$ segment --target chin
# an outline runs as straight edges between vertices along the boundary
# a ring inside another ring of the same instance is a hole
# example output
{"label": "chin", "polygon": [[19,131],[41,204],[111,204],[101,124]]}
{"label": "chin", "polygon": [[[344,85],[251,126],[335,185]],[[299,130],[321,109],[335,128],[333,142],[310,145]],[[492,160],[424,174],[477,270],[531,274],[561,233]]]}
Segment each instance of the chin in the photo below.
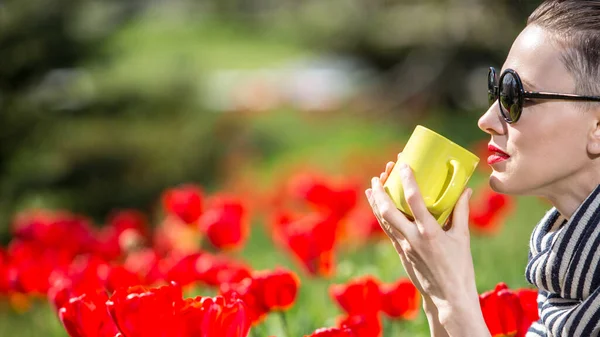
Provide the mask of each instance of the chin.
{"label": "chin", "polygon": [[515,195],[524,194],[523,183],[512,180],[512,182],[510,178],[498,173],[499,172],[493,172],[489,178],[489,184],[492,190],[498,193]]}

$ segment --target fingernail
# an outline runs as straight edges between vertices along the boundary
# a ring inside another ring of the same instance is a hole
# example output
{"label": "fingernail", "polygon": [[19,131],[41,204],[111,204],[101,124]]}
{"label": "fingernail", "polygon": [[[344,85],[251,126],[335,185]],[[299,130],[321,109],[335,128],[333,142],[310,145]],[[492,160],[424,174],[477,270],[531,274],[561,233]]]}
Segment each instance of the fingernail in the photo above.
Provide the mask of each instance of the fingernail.
{"label": "fingernail", "polygon": [[405,163],[400,163],[400,170],[405,171],[408,169],[408,165]]}
{"label": "fingernail", "polygon": [[469,189],[468,194],[468,199],[469,201],[472,195],[473,191],[472,189]]}
{"label": "fingernail", "polygon": [[365,195],[368,197],[366,198],[370,198],[372,194],[372,190],[371,189],[367,189],[366,191],[365,189]]}

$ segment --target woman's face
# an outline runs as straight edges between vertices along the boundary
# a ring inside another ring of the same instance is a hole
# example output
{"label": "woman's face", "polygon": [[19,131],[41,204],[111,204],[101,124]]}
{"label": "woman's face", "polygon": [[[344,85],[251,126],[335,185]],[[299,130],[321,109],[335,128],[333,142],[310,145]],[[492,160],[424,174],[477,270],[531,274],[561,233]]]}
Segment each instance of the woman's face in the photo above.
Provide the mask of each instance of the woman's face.
{"label": "woman's face", "polygon": [[[490,184],[493,189],[502,193],[536,195],[547,195],[549,191],[555,190],[559,191],[577,177],[585,176],[585,171],[590,169],[591,161],[588,155],[587,146],[590,133],[594,131],[597,123],[596,115],[585,112],[577,102],[559,100],[536,100],[529,102],[525,100],[521,117],[516,123],[508,124],[500,115],[497,100],[479,120],[478,125],[483,131],[491,135],[490,143],[509,155],[508,159],[491,164],[493,171],[490,178]],[[513,68],[521,78],[526,91],[540,91],[562,93],[575,93],[575,80],[562,63],[560,47],[554,43],[549,32],[537,26],[528,26],[522,31],[513,44],[501,71],[498,76],[507,68]]]}

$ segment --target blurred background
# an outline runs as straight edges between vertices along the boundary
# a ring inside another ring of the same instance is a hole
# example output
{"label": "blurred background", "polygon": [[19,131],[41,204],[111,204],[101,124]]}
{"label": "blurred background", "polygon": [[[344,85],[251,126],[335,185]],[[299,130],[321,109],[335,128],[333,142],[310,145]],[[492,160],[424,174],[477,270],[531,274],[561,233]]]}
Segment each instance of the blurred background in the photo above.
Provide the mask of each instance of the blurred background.
{"label": "blurred background", "polygon": [[17,210],[34,206],[61,207],[102,219],[112,208],[151,208],[161,189],[185,181],[195,181],[211,189],[243,170],[257,170],[263,174],[273,174],[279,159],[320,162],[332,170],[344,170],[339,159],[351,152],[371,147],[374,155],[381,155],[373,145],[401,143],[416,123],[426,123],[464,145],[485,135],[476,127],[476,119],[486,108],[485,78],[488,65],[501,66],[511,44],[538,1],[456,0],[399,1],[389,0],[325,0],[303,1],[269,0],[163,0],[98,1],[78,0],[3,0],[0,9],[0,240],[7,243],[9,217]]}
{"label": "blurred background", "polygon": [[[379,174],[387,161],[394,160],[416,124],[423,124],[469,148],[487,136],[477,128],[477,118],[487,109],[486,78],[488,66],[501,67],[514,38],[525,25],[527,16],[541,1],[507,0],[141,0],[0,0],[0,245],[10,242],[11,217],[21,210],[33,208],[68,209],[102,223],[113,209],[135,208],[151,214],[156,209],[162,190],[189,181],[200,185],[207,191],[259,191],[299,167],[315,167],[331,174]],[[518,264],[505,279],[525,284],[522,276],[528,233],[542,212],[541,208],[526,218],[529,227],[505,235],[495,246],[498,253],[508,238],[519,237]],[[499,279],[481,277],[488,290]],[[477,248],[481,253],[492,246],[487,244]],[[492,260],[476,261],[480,267]],[[484,182],[484,174],[473,181]]]}

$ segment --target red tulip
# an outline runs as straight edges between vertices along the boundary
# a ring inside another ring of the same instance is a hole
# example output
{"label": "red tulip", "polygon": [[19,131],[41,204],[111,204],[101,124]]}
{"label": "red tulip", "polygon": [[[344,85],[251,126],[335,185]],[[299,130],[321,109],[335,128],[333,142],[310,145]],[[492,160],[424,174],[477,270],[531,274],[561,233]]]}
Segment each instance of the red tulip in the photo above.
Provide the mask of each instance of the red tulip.
{"label": "red tulip", "polygon": [[382,309],[385,314],[392,318],[404,319],[406,320],[415,319],[419,312],[420,306],[420,295],[417,289],[409,279],[401,279],[392,284],[382,285]]}
{"label": "red tulip", "polygon": [[181,308],[179,312],[183,325],[184,332],[183,333],[184,336],[205,336],[202,334],[203,328],[201,322],[205,313],[202,309],[202,297],[196,297],[192,298],[185,299]]}
{"label": "red tulip", "polygon": [[80,255],[64,270],[55,270],[51,275],[49,280],[50,286],[47,294],[48,298],[57,310],[71,297],[74,297],[91,292],[105,289],[111,292],[118,288],[127,287],[142,284],[140,276],[117,264],[110,264],[95,256],[88,256]]}
{"label": "red tulip", "polygon": [[167,215],[154,227],[153,236],[153,249],[161,255],[168,255],[173,253],[182,254],[196,252],[200,247],[202,236],[197,227],[197,222],[193,224],[187,224],[178,217],[174,215]]}
{"label": "red tulip", "polygon": [[200,327],[201,334],[193,334],[189,333],[185,336],[204,337],[246,337],[250,329],[250,320],[247,314],[244,302],[234,297],[226,298],[222,296],[197,298],[193,301],[197,303],[182,309],[183,317],[186,317],[185,311],[201,311],[190,315],[193,318],[187,320],[186,325],[188,327],[198,324]]}
{"label": "red tulip", "polygon": [[9,270],[10,266],[9,264],[8,257],[4,249],[0,246],[0,295],[8,293],[10,289],[9,276]]}
{"label": "red tulip", "polygon": [[377,314],[367,314],[365,315],[351,315],[344,318],[340,321],[339,326],[341,328],[346,328],[352,331],[355,336],[366,337],[378,337],[382,336],[382,324],[380,319]]}
{"label": "red tulip", "polygon": [[[31,210],[17,214],[13,221],[14,236],[26,242],[33,243],[40,248],[47,248],[58,249],[73,256],[79,253],[89,252],[89,247],[92,247],[94,238],[91,224],[87,218],[67,212],[56,212],[41,210]],[[67,236],[70,240],[64,240]]]}
{"label": "red tulip", "polygon": [[228,257],[220,255],[213,255],[205,253],[200,256],[196,262],[196,271],[198,274],[199,280],[211,286],[218,286],[224,283],[236,283],[250,276],[251,272],[250,268],[242,262],[234,260]]}
{"label": "red tulip", "polygon": [[334,248],[338,223],[338,220],[330,215],[319,213],[316,213],[306,216],[286,226],[281,236],[287,247],[302,264],[305,269],[312,275],[324,276],[326,277],[332,275],[334,267]]}
{"label": "red tulip", "polygon": [[201,276],[197,270],[198,259],[205,253],[199,252],[179,256],[175,255],[164,259],[162,262],[168,266],[165,267],[166,273],[166,279],[173,281],[182,287],[193,284],[201,280]]}
{"label": "red tulip", "polygon": [[127,337],[152,337],[183,336],[183,326],[179,311],[183,304],[181,288],[173,284],[171,285],[148,289],[139,286],[126,289],[117,289],[106,303],[110,315],[120,331]]}
{"label": "red tulip", "polygon": [[51,276],[51,285],[48,291],[47,296],[49,302],[52,306],[55,311],[57,312],[69,301],[71,297],[77,297],[72,295],[72,281],[62,274],[58,273]]}
{"label": "red tulip", "polygon": [[127,230],[134,230],[139,233],[145,238],[149,239],[149,231],[148,222],[146,216],[141,212],[137,210],[131,209],[121,210],[112,213],[109,217],[107,225],[116,229],[119,234]]}
{"label": "red tulip", "polygon": [[141,277],[141,284],[146,285],[153,284],[164,279],[166,272],[163,265],[163,261],[158,253],[154,249],[146,248],[128,254],[123,264],[123,267],[130,272]]}
{"label": "red tulip", "polygon": [[[480,295],[480,302],[484,318],[490,332],[494,337],[505,336],[513,336],[520,337],[524,336],[531,324],[539,318],[530,311],[532,304],[528,302],[536,300],[531,297],[529,292],[524,292],[521,297],[511,290],[503,283],[499,283],[493,291],[486,292]],[[528,308],[527,313],[523,308]]]}
{"label": "red tulip", "polygon": [[201,189],[195,185],[185,185],[167,190],[163,195],[163,204],[166,211],[179,217],[184,222],[188,224],[194,223],[200,218],[202,211],[202,202],[203,198]]}
{"label": "red tulip", "polygon": [[349,328],[319,328],[309,335],[305,335],[304,337],[359,337],[353,333]]}
{"label": "red tulip", "polygon": [[262,322],[270,310],[264,304],[261,294],[261,290],[258,283],[254,281],[250,276],[239,282],[233,283],[223,283],[220,288],[220,293],[227,297],[238,296],[246,304],[247,314],[252,325],[257,325]]}
{"label": "red tulip", "polygon": [[112,227],[105,226],[96,232],[95,239],[89,248],[90,253],[94,255],[102,258],[108,261],[119,259],[123,255],[124,251],[121,247],[120,243],[119,238],[115,231]]}
{"label": "red tulip", "polygon": [[33,209],[16,214],[13,219],[12,228],[14,236],[24,240],[31,241],[47,242],[55,241],[56,236],[54,235],[52,226],[55,218],[54,212],[47,210]]}
{"label": "red tulip", "polygon": [[73,259],[67,270],[67,275],[75,284],[84,286],[88,288],[93,287],[93,289],[100,289],[104,287],[111,266],[103,259],[97,256],[91,255],[80,255]]}
{"label": "red tulip", "polygon": [[222,249],[239,249],[244,243],[247,238],[249,231],[249,225],[246,218],[246,206],[238,199],[230,196],[220,195],[211,199],[210,207],[206,211],[201,218],[200,223],[201,230],[205,231],[209,240],[213,246]]}
{"label": "red tulip", "polygon": [[[475,142],[470,146],[472,152],[479,157],[481,162],[484,163],[486,162],[488,157],[491,153],[488,149],[488,144],[491,139],[487,138],[486,139],[482,139]],[[481,165],[481,164],[477,166],[477,169],[486,174],[490,173],[492,168],[488,165]]]}
{"label": "red tulip", "polygon": [[123,210],[112,213],[109,218],[107,225],[100,230],[97,236],[97,247],[94,251],[98,254],[104,256],[109,260],[114,260],[119,258],[124,252],[128,252],[138,248],[143,245],[151,241],[151,236],[145,215],[137,210]]}
{"label": "red tulip", "polygon": [[522,320],[521,326],[519,330],[525,333],[532,323],[538,320],[539,318],[538,304],[537,303],[538,291],[533,289],[521,289],[516,291],[516,294],[519,299],[524,316]]}
{"label": "red tulip", "polygon": [[359,192],[359,185],[353,182],[347,181],[340,184],[336,184],[324,177],[319,176],[315,174],[308,174],[305,173],[292,177],[289,186],[290,194],[294,197],[298,198],[317,208],[317,210],[329,212],[339,220],[345,216],[357,203]]}
{"label": "red tulip", "polygon": [[335,192],[335,203],[333,208],[335,212],[341,216],[344,216],[354,208],[357,204],[360,193],[360,184],[349,180],[338,186]]}
{"label": "red tulip", "polygon": [[281,269],[277,269],[272,271],[264,271],[254,272],[252,276],[236,283],[225,283],[221,285],[220,292],[227,296],[235,293],[243,300],[246,306],[253,325],[259,324],[269,312],[278,310],[283,311],[292,306],[296,299],[299,283],[299,279],[294,273]]}
{"label": "red tulip", "polygon": [[330,295],[348,315],[376,315],[381,308],[381,293],[378,282],[376,279],[370,276],[366,276],[350,280],[347,284],[335,285],[330,286]]}
{"label": "red tulip", "polygon": [[196,271],[198,274],[199,280],[208,285],[215,286],[219,286],[225,283],[234,283],[239,282],[251,276],[251,270],[244,262],[237,261],[225,256],[219,255],[213,255],[206,253],[200,255],[196,261]]}
{"label": "red tulip", "polygon": [[329,206],[334,193],[332,187],[326,182],[324,178],[315,174],[301,173],[291,178],[288,189],[289,188],[291,196],[298,198],[318,207]]}
{"label": "red tulip", "polygon": [[112,321],[106,309],[107,294],[101,291],[87,293],[70,299],[58,311],[59,317],[70,337],[114,337],[120,335],[118,330]]}
{"label": "red tulip", "polygon": [[8,276],[11,289],[23,293],[36,293],[41,295],[45,295],[50,287],[49,279],[52,272],[56,269],[60,269],[65,270],[71,262],[72,254],[69,250],[47,249],[34,241],[12,240],[9,245],[7,253],[11,261]]}
{"label": "red tulip", "polygon": [[514,202],[513,197],[503,194],[498,193],[494,191],[486,185],[476,198],[471,202],[469,218],[471,227],[480,232],[487,233],[494,233],[498,231],[504,220],[514,207]]}
{"label": "red tulip", "polygon": [[104,290],[109,268],[108,264],[98,257],[82,255],[75,258],[69,266],[64,269],[55,269],[51,274],[48,280],[49,286],[47,294],[47,298],[57,311],[71,298]]}
{"label": "red tulip", "polygon": [[106,289],[110,292],[114,292],[117,288],[127,288],[142,284],[144,283],[141,276],[127,269],[122,265],[118,265],[114,264],[109,266],[104,281]]}
{"label": "red tulip", "polygon": [[255,272],[252,279],[259,285],[261,300],[269,311],[280,310],[286,310],[292,306],[296,299],[300,282],[298,276],[293,272],[282,269],[276,269],[272,271]]}
{"label": "red tulip", "polygon": [[106,307],[116,325],[123,335],[129,337],[164,337],[168,336],[179,337],[245,337],[249,331],[250,323],[244,303],[235,297],[199,297],[183,300],[180,287],[175,284],[147,289],[140,287],[134,287],[127,289],[118,289],[106,303]]}
{"label": "red tulip", "polygon": [[288,233],[297,221],[298,221],[305,216],[299,213],[293,212],[289,210],[285,209],[279,209],[279,208],[270,213],[270,219],[269,223],[270,227],[268,229],[271,234],[272,239],[277,246],[284,248],[288,248],[288,240],[287,235]]}

